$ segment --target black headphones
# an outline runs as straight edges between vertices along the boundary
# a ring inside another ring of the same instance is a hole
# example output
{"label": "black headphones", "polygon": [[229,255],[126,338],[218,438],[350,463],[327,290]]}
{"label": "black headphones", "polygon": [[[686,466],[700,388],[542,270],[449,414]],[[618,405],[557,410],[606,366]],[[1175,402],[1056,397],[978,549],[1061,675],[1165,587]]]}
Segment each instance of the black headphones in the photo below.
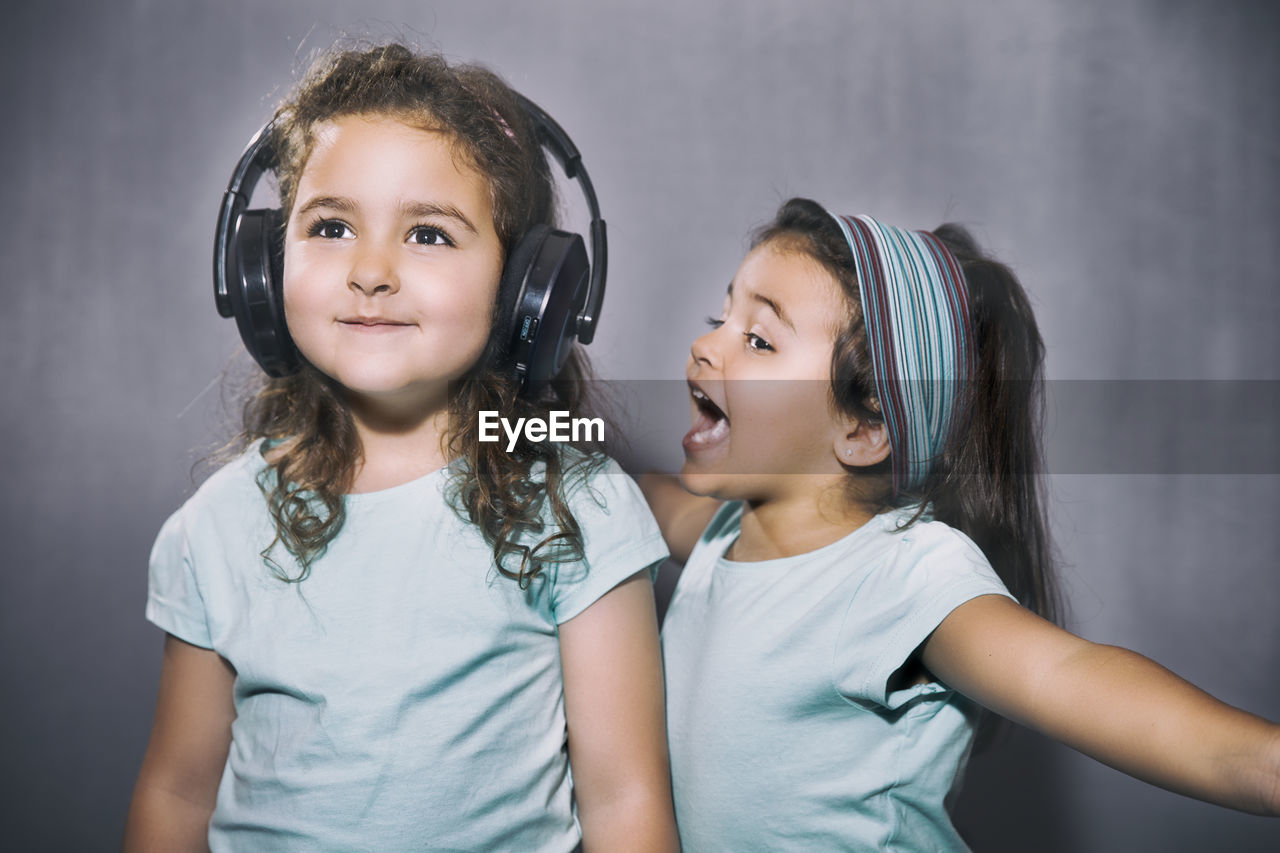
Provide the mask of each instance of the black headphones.
{"label": "black headphones", "polygon": [[[534,126],[540,144],[556,158],[568,178],[577,180],[589,206],[591,248],[590,264],[581,236],[538,223],[519,238],[507,256],[498,295],[500,309],[495,330],[501,364],[520,385],[521,394],[534,394],[563,367],[575,340],[587,345],[593,340],[604,293],[607,258],[606,234],[595,193],[578,151],[564,130],[540,107],[515,92],[518,103]],[[223,198],[215,235],[214,283],[217,311],[224,317],[234,317],[247,350],[267,373],[276,378],[296,371],[303,361],[286,327],[282,293],[284,212],[278,208],[246,209],[262,173],[275,169],[278,161],[271,143],[272,129],[270,122],[253,137],[238,161]]]}

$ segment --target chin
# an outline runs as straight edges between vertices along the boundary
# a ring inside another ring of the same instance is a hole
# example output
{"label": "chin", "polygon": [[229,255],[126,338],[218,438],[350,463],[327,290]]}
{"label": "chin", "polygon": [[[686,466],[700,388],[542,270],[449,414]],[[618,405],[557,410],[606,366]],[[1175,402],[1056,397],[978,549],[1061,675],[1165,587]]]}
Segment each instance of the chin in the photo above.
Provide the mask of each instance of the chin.
{"label": "chin", "polygon": [[715,497],[714,488],[708,480],[708,475],[689,473],[687,464],[678,475],[679,482],[686,491],[701,497]]}
{"label": "chin", "polygon": [[407,384],[392,377],[341,375],[333,378],[351,395],[371,399],[394,399],[409,390]]}
{"label": "chin", "polygon": [[708,471],[686,460],[678,476],[681,485],[692,494],[702,497],[709,497],[724,501],[739,500],[748,500],[754,492],[750,483],[750,475]]}
{"label": "chin", "polygon": [[359,376],[341,375],[334,378],[342,388],[346,397],[353,402],[359,400],[381,407],[390,407],[394,409],[417,409],[424,405],[433,406],[436,400],[447,396],[447,382],[412,382],[398,376],[363,375]]}
{"label": "chin", "polygon": [[678,479],[683,487],[693,494],[705,497],[719,497],[717,486],[725,480],[725,473],[716,470],[707,464],[709,460],[691,455],[686,451],[685,458],[678,475]]}

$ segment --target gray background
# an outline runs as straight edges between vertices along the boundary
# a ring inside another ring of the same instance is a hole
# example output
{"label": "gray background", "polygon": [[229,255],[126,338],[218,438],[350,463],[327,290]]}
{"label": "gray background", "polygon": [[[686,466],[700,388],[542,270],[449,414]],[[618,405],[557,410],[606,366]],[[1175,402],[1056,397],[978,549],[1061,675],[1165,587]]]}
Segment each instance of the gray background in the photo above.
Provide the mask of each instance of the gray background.
{"label": "gray background", "polygon": [[[3,576],[0,603],[1,847],[83,851],[114,847],[150,724],[162,635],[142,619],[147,551],[162,520],[194,487],[193,465],[227,430],[219,379],[239,348],[233,325],[215,317],[209,285],[212,221],[234,157],[312,52],[344,34],[405,35],[456,58],[484,60],[555,115],[583,149],[612,231],[610,294],[593,354],[603,376],[641,380],[681,377],[688,343],[718,304],[750,230],[793,193],[916,228],[958,218],[1017,269],[1034,298],[1048,343],[1050,376],[1064,380],[1189,380],[1183,406],[1126,420],[1124,385],[1087,406],[1057,406],[1049,442],[1145,447],[1151,460],[1126,475],[1062,463],[1049,485],[1075,631],[1143,651],[1231,703],[1280,719],[1280,652],[1275,405],[1255,406],[1245,427],[1205,389],[1224,379],[1277,380],[1278,253],[1280,7],[1268,2],[1165,0],[738,2],[364,3],[357,19],[342,2],[136,2],[11,4],[0,32],[4,225],[0,230],[4,310],[0,314]],[[1038,737],[1015,732],[974,761],[959,820],[978,850],[1271,850],[1280,842],[1280,823],[1203,805],[1139,783]],[[633,463],[673,468],[687,415],[678,391],[669,412],[647,412],[633,427]],[[1238,463],[1219,468],[1196,461],[1226,446]],[[1247,467],[1255,449],[1270,461]]]}

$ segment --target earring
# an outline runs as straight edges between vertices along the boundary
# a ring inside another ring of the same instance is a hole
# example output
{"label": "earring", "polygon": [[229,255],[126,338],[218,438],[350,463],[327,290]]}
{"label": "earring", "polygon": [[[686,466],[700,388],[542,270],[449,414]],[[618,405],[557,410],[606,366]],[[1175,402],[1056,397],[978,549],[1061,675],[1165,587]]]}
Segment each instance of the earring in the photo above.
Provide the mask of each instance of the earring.
{"label": "earring", "polygon": [[845,455],[849,457],[852,453],[852,449],[850,448],[846,448],[845,451]]}

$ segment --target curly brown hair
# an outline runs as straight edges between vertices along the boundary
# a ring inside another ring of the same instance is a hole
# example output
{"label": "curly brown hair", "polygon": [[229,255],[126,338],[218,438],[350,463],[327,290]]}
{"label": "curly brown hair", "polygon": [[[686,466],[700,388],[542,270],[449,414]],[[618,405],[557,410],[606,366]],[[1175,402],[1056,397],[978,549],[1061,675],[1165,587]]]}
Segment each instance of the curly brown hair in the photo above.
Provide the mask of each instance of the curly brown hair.
{"label": "curly brown hair", "polygon": [[[509,86],[493,72],[475,65],[452,65],[439,55],[419,53],[395,43],[359,50],[339,50],[320,57],[275,115],[272,141],[278,157],[276,177],[286,222],[295,202],[298,183],[314,145],[317,124],[348,115],[386,115],[413,127],[450,136],[455,156],[483,177],[490,190],[495,229],[506,253],[532,225],[554,223],[555,196],[546,160],[534,129]],[[491,548],[497,571],[526,588],[548,563],[583,558],[583,534],[568,506],[567,492],[605,459],[586,443],[571,452],[550,442],[521,442],[509,453],[501,443],[479,441],[478,412],[495,409],[507,416],[547,419],[552,409],[587,414],[592,406],[586,391],[591,369],[577,346],[562,369],[536,397],[520,396],[516,382],[500,369],[499,305],[495,304],[490,339],[483,356],[467,375],[451,384],[447,454],[455,459],[448,496],[455,511],[476,525]],[[262,440],[271,450],[260,483],[275,525],[276,539],[261,553],[282,581],[301,582],[345,523],[345,498],[363,457],[352,413],[337,383],[306,363],[294,375],[270,379],[245,403],[241,448]],[[301,571],[290,577],[269,554],[279,542],[297,559]]]}

